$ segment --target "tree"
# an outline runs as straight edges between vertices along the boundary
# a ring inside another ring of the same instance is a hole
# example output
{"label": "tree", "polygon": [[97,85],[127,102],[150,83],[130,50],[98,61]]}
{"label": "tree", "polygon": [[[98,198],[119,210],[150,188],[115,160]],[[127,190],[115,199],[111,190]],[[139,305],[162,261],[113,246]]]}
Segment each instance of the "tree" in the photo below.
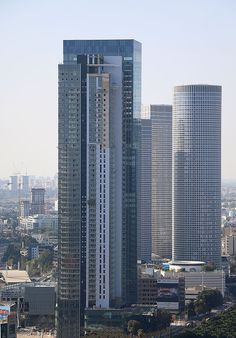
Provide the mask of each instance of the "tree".
{"label": "tree", "polygon": [[231,258],[230,256],[230,270],[232,274],[235,274],[236,272],[236,256],[232,256]]}
{"label": "tree", "polygon": [[141,328],[141,323],[139,321],[135,320],[129,320],[128,323],[127,329],[129,333],[131,333],[133,335],[137,335],[138,332]]}
{"label": "tree", "polygon": [[32,277],[40,276],[40,268],[38,259],[34,259],[32,260],[27,262],[28,267],[28,271],[31,278]]}
{"label": "tree", "polygon": [[172,317],[170,313],[166,311],[158,309],[155,314],[153,318],[154,318],[155,322],[154,329],[157,330],[161,330],[166,328],[169,327],[172,320]]}
{"label": "tree", "polygon": [[144,335],[144,330],[143,329],[139,329],[137,333],[138,337],[143,337]]}
{"label": "tree", "polygon": [[39,264],[42,270],[42,272],[46,272],[52,269],[53,259],[53,255],[51,251],[50,250],[46,250],[38,257]]}
{"label": "tree", "polygon": [[13,265],[17,265],[20,258],[20,252],[18,247],[13,244],[9,244],[6,251],[3,256],[2,258],[2,262],[5,263],[5,262],[9,262],[11,261]]}
{"label": "tree", "polygon": [[210,271],[214,271],[216,268],[216,266],[214,262],[209,262],[204,266],[203,266],[202,270],[205,271],[209,272]]}
{"label": "tree", "polygon": [[188,330],[189,331],[186,331],[177,336],[176,338],[197,338],[200,336],[198,335],[197,334],[193,332]]}
{"label": "tree", "polygon": [[187,306],[187,315],[188,319],[190,319],[196,315],[195,309],[195,305],[193,300],[191,300]]}
{"label": "tree", "polygon": [[[220,291],[218,290],[205,290],[200,293],[199,294],[196,301],[195,305],[206,312],[210,311],[212,308],[220,306],[223,304],[223,297]],[[203,313],[205,312],[200,312]]]}
{"label": "tree", "polygon": [[208,312],[210,312],[211,309],[210,308],[206,303],[204,300],[200,299],[198,300],[196,300],[195,305],[195,312],[198,314],[204,314]]}

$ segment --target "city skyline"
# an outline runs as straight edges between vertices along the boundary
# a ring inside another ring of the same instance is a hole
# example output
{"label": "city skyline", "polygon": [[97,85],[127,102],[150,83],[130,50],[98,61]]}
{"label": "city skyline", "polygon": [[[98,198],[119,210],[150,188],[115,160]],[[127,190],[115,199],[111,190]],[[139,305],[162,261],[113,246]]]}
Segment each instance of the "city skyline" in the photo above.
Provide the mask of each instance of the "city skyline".
{"label": "city skyline", "polygon": [[[57,133],[56,129],[57,119],[57,70],[55,65],[62,60],[61,51],[62,39],[117,38],[135,38],[143,43],[143,92],[142,103],[147,104],[172,104],[173,87],[176,85],[206,83],[222,85],[224,96],[222,114],[223,123],[222,152],[222,177],[236,179],[236,162],[232,158],[234,147],[234,78],[236,78],[236,70],[234,64],[236,49],[232,43],[236,26],[235,14],[236,5],[234,1],[183,1],[149,1],[149,7],[143,3],[133,5],[131,1],[121,1],[117,5],[104,0],[98,4],[94,3],[92,14],[87,5],[71,1],[71,6],[66,7],[66,0],[48,2],[44,0],[37,4],[25,0],[20,3],[6,1],[2,1],[0,7],[1,28],[0,33],[4,46],[0,59],[2,66],[2,75],[0,83],[1,100],[0,142],[4,162],[0,170],[0,177],[8,177],[17,171],[25,172],[27,168],[29,174],[44,175],[54,175],[57,171]],[[86,22],[88,14],[93,24],[87,27]],[[103,10],[104,6],[111,15],[107,16]],[[122,14],[122,27],[118,21]],[[100,19],[106,17],[106,25]],[[155,67],[151,61],[155,56]]]}

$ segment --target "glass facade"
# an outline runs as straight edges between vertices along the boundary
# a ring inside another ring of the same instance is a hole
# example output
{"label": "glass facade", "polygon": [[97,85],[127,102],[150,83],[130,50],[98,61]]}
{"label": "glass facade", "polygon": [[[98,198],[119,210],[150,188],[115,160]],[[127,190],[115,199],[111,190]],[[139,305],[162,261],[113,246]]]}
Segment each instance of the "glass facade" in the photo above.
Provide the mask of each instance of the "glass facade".
{"label": "glass facade", "polygon": [[175,86],[174,97],[173,122],[173,183],[172,187],[173,191],[172,210],[173,241],[172,256],[173,260],[194,260],[208,262],[214,262],[216,266],[220,266],[221,252],[220,237],[221,211],[221,87],[208,85]]}
{"label": "glass facade", "polygon": [[172,252],[171,248],[172,230],[172,106],[168,105],[151,105],[150,109],[152,129],[152,253],[163,258],[171,258]]}
{"label": "glass facade", "polygon": [[122,186],[122,264],[122,305],[136,303],[137,291],[137,275],[136,266],[137,262],[136,205],[136,150],[134,146],[133,126],[135,117],[139,117],[141,106],[141,44],[134,40],[65,40],[64,45],[64,64],[59,66],[59,176],[58,180],[59,188],[59,262],[58,307],[58,337],[78,337],[80,316],[82,320],[85,305],[86,265],[86,179],[87,175],[86,142],[87,137],[86,130],[87,123],[86,119],[87,109],[86,102],[87,98],[86,77],[87,68],[86,59],[88,54],[101,54],[105,56],[122,56],[122,62]]}

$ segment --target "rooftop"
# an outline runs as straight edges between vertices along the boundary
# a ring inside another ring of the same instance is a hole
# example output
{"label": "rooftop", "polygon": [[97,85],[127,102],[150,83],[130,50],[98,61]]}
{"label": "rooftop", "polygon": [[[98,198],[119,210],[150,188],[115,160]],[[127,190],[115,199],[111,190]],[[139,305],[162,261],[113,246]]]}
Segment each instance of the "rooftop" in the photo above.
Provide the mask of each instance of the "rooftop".
{"label": "rooftop", "polygon": [[4,281],[6,284],[23,283],[27,282],[31,282],[31,281],[27,272],[28,271],[22,270],[0,270],[0,276]]}
{"label": "rooftop", "polygon": [[171,265],[189,265],[187,266],[192,265],[205,265],[205,262],[201,261],[172,261],[168,263]]}

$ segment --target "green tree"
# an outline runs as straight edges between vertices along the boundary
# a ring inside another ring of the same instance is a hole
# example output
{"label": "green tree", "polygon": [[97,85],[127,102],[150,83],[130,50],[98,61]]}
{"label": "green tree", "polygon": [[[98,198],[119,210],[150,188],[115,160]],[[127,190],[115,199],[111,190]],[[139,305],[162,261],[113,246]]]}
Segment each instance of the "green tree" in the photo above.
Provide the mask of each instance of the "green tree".
{"label": "green tree", "polygon": [[166,328],[169,327],[172,319],[172,317],[170,313],[166,311],[158,309],[153,317],[154,321],[154,330],[161,330]]}
{"label": "green tree", "polygon": [[211,309],[203,299],[200,299],[196,301],[195,304],[195,312],[198,314],[203,314],[209,312]]}
{"label": "green tree", "polygon": [[214,262],[209,262],[204,266],[203,266],[202,270],[205,271],[214,271],[216,268],[216,266]]}
{"label": "green tree", "polygon": [[129,320],[128,323],[127,329],[129,333],[133,335],[137,335],[138,332],[141,328],[141,323],[139,321],[135,320]]}
{"label": "green tree", "polygon": [[200,337],[199,335],[193,332],[188,330],[188,331],[183,332],[176,337],[177,338],[196,338]]}
{"label": "green tree", "polygon": [[6,262],[10,262],[10,260],[13,265],[17,265],[20,258],[20,251],[18,246],[13,244],[9,244],[6,251],[3,256],[2,258],[2,262],[4,263]]}
{"label": "green tree", "polygon": [[40,276],[40,267],[38,259],[34,259],[32,260],[27,262],[28,267],[28,271],[31,278],[32,277]]}
{"label": "green tree", "polygon": [[187,306],[187,315],[188,319],[189,319],[195,316],[196,314],[195,309],[195,305],[193,300],[191,300]]}
{"label": "green tree", "polygon": [[53,253],[51,251],[47,250],[46,250],[39,256],[38,261],[41,268],[42,272],[46,272],[52,269],[53,261]]}
{"label": "green tree", "polygon": [[[210,311],[212,308],[220,306],[223,304],[223,297],[220,291],[218,290],[205,290],[200,293],[199,294],[196,301],[196,307],[198,307],[205,310],[205,313],[206,312]],[[204,313],[204,312],[200,312],[200,313]]]}
{"label": "green tree", "polygon": [[144,330],[143,329],[139,329],[137,332],[138,337],[144,337]]}

